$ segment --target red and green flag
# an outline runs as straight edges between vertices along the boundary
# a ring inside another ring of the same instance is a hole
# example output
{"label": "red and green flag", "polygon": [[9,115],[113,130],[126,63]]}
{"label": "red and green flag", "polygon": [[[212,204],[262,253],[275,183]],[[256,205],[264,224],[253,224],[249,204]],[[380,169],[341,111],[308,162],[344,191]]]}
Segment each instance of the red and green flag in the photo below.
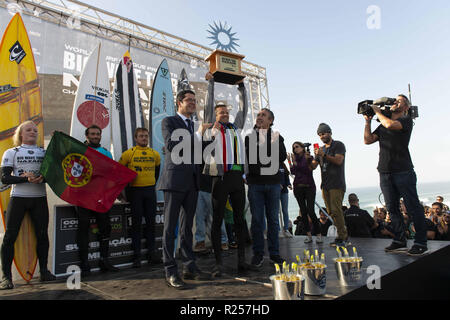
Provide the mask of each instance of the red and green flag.
{"label": "red and green flag", "polygon": [[60,132],[54,132],[41,167],[41,173],[57,196],[68,203],[98,212],[107,212],[112,206],[117,197],[126,186],[130,182],[136,177],[136,173],[124,166],[80,142],[72,137]]}

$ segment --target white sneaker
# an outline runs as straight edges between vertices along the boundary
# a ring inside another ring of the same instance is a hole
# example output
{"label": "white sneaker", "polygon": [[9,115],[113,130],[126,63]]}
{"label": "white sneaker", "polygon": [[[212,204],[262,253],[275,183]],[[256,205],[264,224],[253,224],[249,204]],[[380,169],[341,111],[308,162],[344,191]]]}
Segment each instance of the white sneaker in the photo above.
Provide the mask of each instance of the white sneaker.
{"label": "white sneaker", "polygon": [[290,230],[283,230],[283,233],[284,237],[289,238],[293,238],[293,235],[288,231]]}
{"label": "white sneaker", "polygon": [[308,236],[304,241],[305,244],[308,244],[313,242],[312,237]]}
{"label": "white sneaker", "polygon": [[322,235],[320,234],[319,233],[316,237],[316,243],[318,244],[322,244],[323,242]]}

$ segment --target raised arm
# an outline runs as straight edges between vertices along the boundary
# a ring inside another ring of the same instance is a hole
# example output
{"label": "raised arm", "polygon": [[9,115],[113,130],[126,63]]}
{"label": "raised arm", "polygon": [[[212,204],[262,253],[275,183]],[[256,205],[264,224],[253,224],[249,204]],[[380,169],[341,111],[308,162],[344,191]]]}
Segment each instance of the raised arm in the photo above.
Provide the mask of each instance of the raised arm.
{"label": "raised arm", "polygon": [[364,137],[364,143],[367,145],[373,144],[373,143],[377,142],[379,138],[378,137],[376,134],[372,133],[371,128],[371,123],[373,116],[369,117],[368,116],[364,116],[365,120]]}
{"label": "raised arm", "polygon": [[243,129],[245,125],[246,120],[248,111],[248,103],[246,89],[242,79],[238,84],[239,100],[239,108],[237,113],[236,116],[234,124],[238,129]]}

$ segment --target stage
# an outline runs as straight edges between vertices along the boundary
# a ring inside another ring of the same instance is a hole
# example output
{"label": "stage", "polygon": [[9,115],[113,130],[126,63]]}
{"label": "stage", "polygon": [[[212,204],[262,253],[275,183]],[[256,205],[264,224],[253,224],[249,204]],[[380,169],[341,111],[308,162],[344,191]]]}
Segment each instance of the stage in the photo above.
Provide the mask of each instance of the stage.
{"label": "stage", "polygon": [[[273,300],[272,290],[269,278],[275,271],[266,251],[264,266],[261,271],[238,275],[236,270],[237,250],[231,249],[224,253],[225,273],[221,278],[216,278],[210,281],[186,281],[189,285],[188,289],[179,291],[166,286],[162,266],[149,266],[144,263],[140,269],[126,267],[118,273],[95,273],[82,280],[80,290],[68,290],[65,278],[56,282],[43,284],[35,278],[29,285],[22,281],[15,281],[15,290],[0,291],[0,300],[205,300]],[[304,244],[304,235],[292,238],[280,238],[280,254],[289,262],[294,262],[297,255],[302,255],[304,249],[308,249],[313,255],[315,249],[326,254],[327,274],[326,294],[322,296],[305,296],[305,300],[314,300],[397,299],[401,300],[410,299],[450,299],[450,242],[428,241],[429,254],[422,257],[411,257],[405,254],[384,253],[384,249],[392,241],[388,239],[373,239],[351,238],[350,253],[355,245],[359,255],[363,257],[363,287],[344,287],[339,284],[333,260],[336,256],[336,250],[329,245],[331,238],[325,238],[322,245],[312,244],[308,245]],[[365,284],[367,279],[374,274],[366,272],[369,266],[378,266],[381,276],[380,289],[369,290]],[[214,265],[213,253],[198,255],[197,265],[204,271],[209,272]],[[247,257],[249,262],[252,254],[250,245],[247,249]],[[412,246],[412,240],[407,245]]]}

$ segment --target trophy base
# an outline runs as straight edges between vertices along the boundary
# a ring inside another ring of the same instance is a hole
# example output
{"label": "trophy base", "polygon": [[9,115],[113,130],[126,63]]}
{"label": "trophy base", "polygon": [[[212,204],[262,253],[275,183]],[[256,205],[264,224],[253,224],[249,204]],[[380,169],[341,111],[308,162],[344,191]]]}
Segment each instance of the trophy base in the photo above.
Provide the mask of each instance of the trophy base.
{"label": "trophy base", "polygon": [[234,85],[238,82],[246,77],[245,75],[237,75],[223,72],[219,71],[215,71],[217,72],[213,73],[215,83],[216,82],[223,83],[225,84]]}

